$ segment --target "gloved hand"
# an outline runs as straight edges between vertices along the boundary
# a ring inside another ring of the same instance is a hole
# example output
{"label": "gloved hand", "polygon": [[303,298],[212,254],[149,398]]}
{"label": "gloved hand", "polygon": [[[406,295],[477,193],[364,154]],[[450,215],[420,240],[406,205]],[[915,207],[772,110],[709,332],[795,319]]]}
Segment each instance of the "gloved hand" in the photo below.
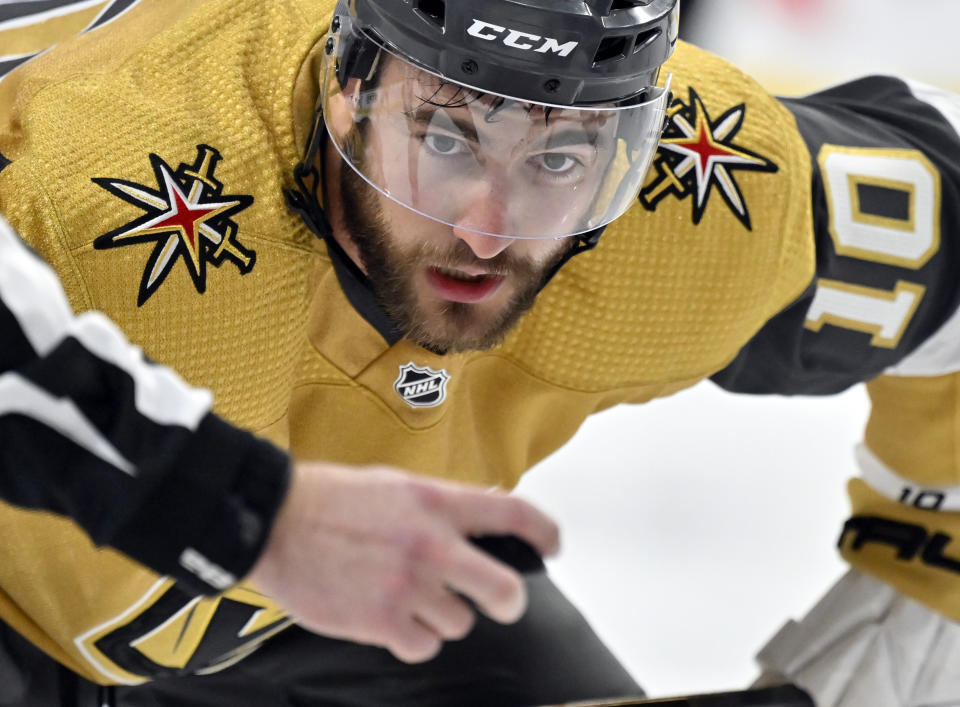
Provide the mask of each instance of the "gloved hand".
{"label": "gloved hand", "polygon": [[757,660],[764,672],[755,686],[792,682],[809,692],[819,707],[946,707],[960,705],[960,625],[907,598],[888,585],[852,569],[829,591],[801,622],[789,621],[758,654]]}

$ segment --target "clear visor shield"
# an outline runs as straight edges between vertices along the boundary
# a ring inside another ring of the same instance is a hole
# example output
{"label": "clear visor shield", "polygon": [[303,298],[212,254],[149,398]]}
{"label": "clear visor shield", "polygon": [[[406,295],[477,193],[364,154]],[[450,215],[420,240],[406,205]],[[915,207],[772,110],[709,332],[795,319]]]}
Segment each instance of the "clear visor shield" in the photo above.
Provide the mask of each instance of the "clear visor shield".
{"label": "clear visor shield", "polygon": [[415,66],[380,46],[367,79],[338,79],[337,68],[350,41],[373,42],[347,25],[341,29],[336,53],[325,62],[322,112],[331,140],[345,161],[379,192],[420,214],[457,228],[489,235],[516,238],[556,238],[585,233],[615,220],[635,202],[659,142],[669,91],[654,87],[631,105],[579,107],[541,105],[486,93],[444,79]]}

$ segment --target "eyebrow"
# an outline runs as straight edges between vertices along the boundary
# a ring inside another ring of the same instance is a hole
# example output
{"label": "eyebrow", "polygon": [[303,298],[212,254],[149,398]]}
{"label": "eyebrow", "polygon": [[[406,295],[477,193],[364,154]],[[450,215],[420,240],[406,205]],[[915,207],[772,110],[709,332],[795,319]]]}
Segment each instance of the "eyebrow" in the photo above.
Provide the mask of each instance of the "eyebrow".
{"label": "eyebrow", "polygon": [[433,117],[439,113],[441,113],[459,130],[462,135],[470,141],[479,144],[479,136],[473,120],[461,116],[451,115],[445,108],[436,107],[428,109],[418,109],[412,112],[412,121],[424,127],[429,127],[433,122]]}
{"label": "eyebrow", "polygon": [[[590,129],[581,125],[577,128],[569,128],[545,136],[531,144],[542,145],[546,148],[552,148],[576,145],[587,145],[596,148],[601,144],[601,133],[594,129]],[[428,127],[433,124],[433,119],[436,114],[442,112],[444,116],[461,134],[468,141],[479,144],[479,136],[473,120],[461,115],[453,115],[446,109],[442,107],[433,107],[429,109],[419,109],[413,112],[412,119],[419,126]],[[558,120],[573,120],[569,118],[558,118]]]}
{"label": "eyebrow", "polygon": [[580,145],[588,145],[594,148],[598,147],[601,142],[601,132],[582,127],[580,128],[570,128],[546,136],[543,140],[539,140],[537,144],[543,143],[545,148],[551,148]]}

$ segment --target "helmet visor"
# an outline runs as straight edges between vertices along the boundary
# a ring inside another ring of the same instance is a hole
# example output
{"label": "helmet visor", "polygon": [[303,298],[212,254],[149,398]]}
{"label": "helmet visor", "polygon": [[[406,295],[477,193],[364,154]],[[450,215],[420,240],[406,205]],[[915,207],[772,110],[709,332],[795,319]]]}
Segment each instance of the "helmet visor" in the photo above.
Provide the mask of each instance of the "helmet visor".
{"label": "helmet visor", "polygon": [[[322,91],[323,115],[331,140],[346,163],[377,191],[422,215],[460,229],[495,236],[515,238],[559,238],[588,232],[612,222],[634,204],[659,143],[669,92],[656,86],[625,103],[578,107],[533,103],[482,91],[449,80],[414,65],[346,23],[340,28],[336,51],[326,58]],[[344,77],[344,57],[358,41],[365,44],[366,66],[363,79]]]}

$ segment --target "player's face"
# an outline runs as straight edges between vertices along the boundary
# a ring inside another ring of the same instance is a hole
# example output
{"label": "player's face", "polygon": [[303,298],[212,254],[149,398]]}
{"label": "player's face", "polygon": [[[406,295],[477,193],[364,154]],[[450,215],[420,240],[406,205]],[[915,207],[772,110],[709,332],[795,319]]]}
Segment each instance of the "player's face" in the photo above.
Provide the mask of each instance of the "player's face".
{"label": "player's face", "polygon": [[402,184],[410,191],[410,175],[415,173],[413,203],[433,202],[422,209],[433,214],[440,199],[451,216],[448,223],[423,216],[368,185],[354,170],[342,165],[341,191],[346,223],[367,275],[387,312],[410,339],[437,352],[488,348],[499,342],[531,305],[547,274],[572,245],[572,239],[505,238],[486,234],[542,230],[563,232],[563,221],[579,222],[592,202],[606,168],[600,161],[612,159],[606,148],[598,145],[598,131],[557,113],[535,115],[514,105],[500,108],[486,98],[470,100],[456,85],[437,85],[437,79],[395,61],[382,70],[381,82],[405,87],[404,111],[373,111],[363,130],[364,172],[381,185]]}
{"label": "player's face", "polygon": [[395,324],[414,342],[438,352],[486,349],[498,343],[532,304],[546,276],[572,244],[572,240],[511,240],[458,229],[418,214],[375,191],[354,171],[343,164],[340,184],[345,220],[362,265],[380,301]]}

